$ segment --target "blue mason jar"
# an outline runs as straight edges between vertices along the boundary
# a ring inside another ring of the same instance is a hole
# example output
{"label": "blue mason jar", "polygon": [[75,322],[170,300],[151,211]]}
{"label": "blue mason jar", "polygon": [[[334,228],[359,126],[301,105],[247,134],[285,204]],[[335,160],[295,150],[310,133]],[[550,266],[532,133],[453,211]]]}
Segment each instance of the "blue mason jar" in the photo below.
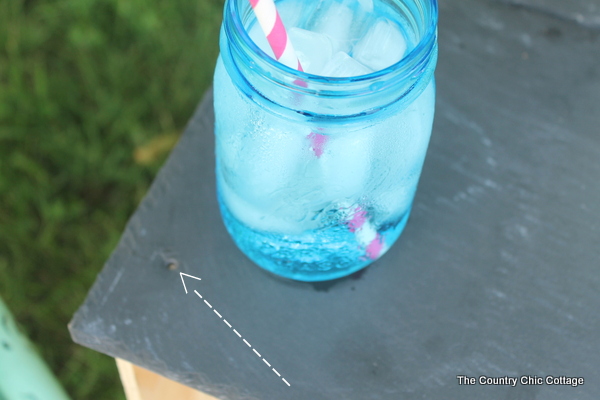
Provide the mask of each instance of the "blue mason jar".
{"label": "blue mason jar", "polygon": [[[408,219],[428,145],[433,121],[435,97],[434,71],[437,59],[437,2],[433,0],[407,0],[375,1],[372,12],[380,19],[384,17],[394,22],[406,40],[406,51],[400,61],[384,69],[353,77],[327,77],[300,72],[277,62],[251,40],[249,33],[256,21],[248,0],[226,0],[220,39],[220,53],[214,77],[214,94],[217,186],[219,203],[225,226],[239,248],[259,266],[280,276],[303,281],[318,281],[343,277],[366,266],[381,256],[399,237]],[[283,7],[302,0],[281,0],[277,5]]]}

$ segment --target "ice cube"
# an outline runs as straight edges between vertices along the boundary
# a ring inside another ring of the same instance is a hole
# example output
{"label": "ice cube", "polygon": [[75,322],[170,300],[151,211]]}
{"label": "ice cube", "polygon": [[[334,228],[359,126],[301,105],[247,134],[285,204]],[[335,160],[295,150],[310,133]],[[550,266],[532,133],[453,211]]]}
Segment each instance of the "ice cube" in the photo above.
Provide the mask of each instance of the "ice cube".
{"label": "ice cube", "polygon": [[326,183],[324,192],[328,198],[339,200],[348,199],[352,202],[358,199],[364,192],[371,166],[371,136],[362,131],[332,135],[327,142],[323,154],[317,161],[321,167],[322,181]]}
{"label": "ice cube", "polygon": [[407,49],[407,45],[403,35],[397,25],[386,19],[380,18],[369,30],[365,36],[354,46],[352,53],[354,59],[376,71],[386,68],[400,61]]}
{"label": "ice cube", "polygon": [[342,51],[349,52],[351,47],[351,30],[353,22],[353,12],[348,6],[336,2],[332,2],[328,5],[323,6],[323,2],[315,11],[312,16],[312,21],[308,29],[315,32],[327,35],[332,38],[335,46],[335,51]]}
{"label": "ice cube", "polygon": [[283,122],[277,121],[273,118],[265,118],[266,123],[270,123],[267,128],[258,125],[252,134],[253,139],[246,139],[245,152],[244,158],[248,161],[247,171],[253,187],[248,189],[258,202],[263,200],[262,196],[271,196],[282,189],[291,185],[295,180],[303,158],[307,158],[310,154],[304,139],[305,134],[301,134],[289,127],[285,127]]}
{"label": "ice cube", "polygon": [[[306,224],[301,224],[297,219],[298,212],[302,210],[295,205],[288,205],[278,199],[267,203],[263,202],[260,203],[252,202],[247,199],[240,196],[221,180],[219,187],[222,200],[233,215],[244,224],[254,229],[273,233],[278,232],[288,234],[299,234],[307,229]],[[315,223],[310,224],[308,229],[315,228]],[[287,209],[281,209],[281,205],[287,206]]]}
{"label": "ice cube", "polygon": [[277,3],[277,9],[280,15],[282,21],[287,31],[293,27],[299,27],[303,24],[308,8],[303,1],[282,1]]}
{"label": "ice cube", "polygon": [[388,218],[398,218],[408,211],[412,203],[418,181],[420,169],[415,173],[408,176],[404,175],[393,183],[395,184],[387,185],[372,192],[372,197],[373,205],[384,215]]}
{"label": "ice cube", "polygon": [[373,10],[374,9],[373,0],[358,0],[359,3],[362,9],[366,12],[371,13]]}
{"label": "ice cube", "polygon": [[313,74],[320,74],[327,61],[332,58],[334,50],[332,39],[325,35],[294,27],[289,30],[290,41],[293,45],[304,71]]}
{"label": "ice cube", "polygon": [[[298,222],[307,217],[309,209],[301,206],[305,200],[302,196],[303,192],[316,179],[306,182],[303,172],[306,161],[313,159],[306,138],[310,130],[303,126],[282,122],[277,117],[266,114],[245,124],[233,124],[233,126],[247,126],[247,131],[233,136],[232,140],[244,143],[237,154],[228,154],[228,161],[222,160],[223,185],[235,189],[235,193],[227,193],[226,202],[234,215],[248,225],[261,230],[291,232],[298,226]],[[229,141],[222,144],[222,148],[230,145]]]}
{"label": "ice cube", "polygon": [[344,52],[338,52],[331,58],[323,68],[320,75],[330,77],[349,77],[363,75],[373,72],[373,71],[354,59]]}

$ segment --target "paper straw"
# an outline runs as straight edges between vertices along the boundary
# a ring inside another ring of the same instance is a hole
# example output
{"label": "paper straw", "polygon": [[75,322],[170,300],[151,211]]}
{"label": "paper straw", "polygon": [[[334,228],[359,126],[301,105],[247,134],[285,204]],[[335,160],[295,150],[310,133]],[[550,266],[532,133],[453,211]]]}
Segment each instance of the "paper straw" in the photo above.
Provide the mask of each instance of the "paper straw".
{"label": "paper straw", "polygon": [[250,4],[275,56],[276,60],[287,66],[298,70],[303,71],[302,67],[287,33],[273,0],[249,0]]}
{"label": "paper straw", "polygon": [[[276,60],[289,67],[300,71],[304,71],[291,42],[285,27],[273,0],[249,0],[258,22],[274,54]],[[311,143],[311,148],[318,159],[323,154],[323,146],[327,140],[327,136],[314,132],[307,136]],[[294,82],[302,86],[306,86],[305,82],[298,79]]]}
{"label": "paper straw", "polygon": [[369,259],[374,260],[378,258],[386,250],[383,238],[377,231],[367,218],[366,211],[359,206],[358,206],[353,209],[351,214],[352,216],[346,223],[350,232],[354,233],[358,243],[365,248],[366,254]]}
{"label": "paper straw", "polygon": [[[273,52],[277,61],[291,68],[302,71],[303,69],[273,0],[249,0],[251,6]],[[383,238],[366,217],[366,212],[361,207],[357,206],[346,223],[350,232],[354,233],[359,244],[364,247],[367,257],[373,260],[377,259],[385,249]],[[312,150],[317,158],[321,157],[328,136],[312,132],[306,137],[310,140]],[[303,81],[297,80],[296,83],[305,86]]]}

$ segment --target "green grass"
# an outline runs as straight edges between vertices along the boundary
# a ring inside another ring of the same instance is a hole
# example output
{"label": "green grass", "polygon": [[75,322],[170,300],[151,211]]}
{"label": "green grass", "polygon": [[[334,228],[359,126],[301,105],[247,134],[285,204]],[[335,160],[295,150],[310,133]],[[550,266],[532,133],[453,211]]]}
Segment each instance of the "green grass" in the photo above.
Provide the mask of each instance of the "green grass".
{"label": "green grass", "polygon": [[117,242],[126,222],[147,190],[175,138],[182,130],[210,82],[218,50],[218,32],[223,5],[221,0],[0,0],[0,293],[24,331],[37,346],[46,361],[74,399],[124,399],[113,359],[72,343],[66,326]]}

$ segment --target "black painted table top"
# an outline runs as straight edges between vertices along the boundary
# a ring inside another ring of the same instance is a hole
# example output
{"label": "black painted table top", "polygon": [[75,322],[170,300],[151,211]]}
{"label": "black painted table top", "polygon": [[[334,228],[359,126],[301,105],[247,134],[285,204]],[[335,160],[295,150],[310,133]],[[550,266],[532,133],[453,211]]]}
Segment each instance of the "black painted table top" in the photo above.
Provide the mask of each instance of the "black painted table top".
{"label": "black painted table top", "polygon": [[[600,399],[600,257],[600,30],[593,24],[599,13],[587,10],[583,23],[553,0],[540,12],[539,1],[440,0],[438,95],[434,130],[411,218],[400,239],[380,261],[353,277],[325,283],[299,283],[276,278],[253,265],[234,245],[221,222],[215,195],[212,95],[206,96],[169,159],[127,227],[120,242],[69,327],[75,341],[98,351],[125,359],[222,399],[300,400],[351,399],[552,399]],[[493,377],[552,376],[584,377],[584,385],[460,385],[456,375]],[[598,1],[577,1],[574,6],[600,9]],[[179,272],[201,278],[197,280],[184,276],[187,295]]]}

